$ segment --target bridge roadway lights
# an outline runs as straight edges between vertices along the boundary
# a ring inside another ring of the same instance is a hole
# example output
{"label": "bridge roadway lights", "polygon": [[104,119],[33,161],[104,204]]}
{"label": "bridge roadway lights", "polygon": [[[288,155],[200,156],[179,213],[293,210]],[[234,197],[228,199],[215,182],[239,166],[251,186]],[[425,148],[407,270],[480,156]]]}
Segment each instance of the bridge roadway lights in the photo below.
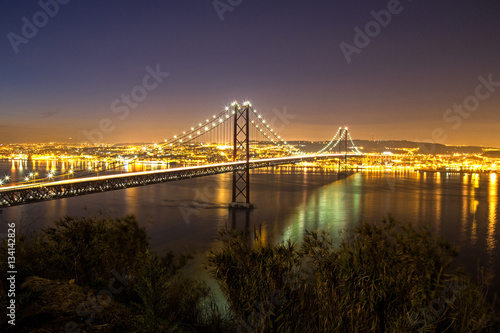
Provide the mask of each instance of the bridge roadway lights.
{"label": "bridge roadway lights", "polygon": [[[212,175],[230,172],[241,171],[265,167],[271,167],[280,165],[300,163],[305,160],[316,160],[318,156],[298,156],[290,159],[260,160],[248,162],[244,161],[235,164],[231,163],[227,164],[210,165],[191,168],[174,170],[162,170],[152,173],[145,173],[129,174],[95,177],[97,179],[75,179],[44,184],[14,186],[10,189],[0,188],[0,209],[2,208],[20,205],[49,200],[53,200],[89,194],[160,183]],[[229,205],[230,208],[243,208],[249,211],[253,206],[249,201],[247,196],[242,196],[248,203],[242,201],[240,196]],[[247,188],[245,186],[243,193],[246,193]],[[319,156],[325,158],[332,158],[328,156]]]}

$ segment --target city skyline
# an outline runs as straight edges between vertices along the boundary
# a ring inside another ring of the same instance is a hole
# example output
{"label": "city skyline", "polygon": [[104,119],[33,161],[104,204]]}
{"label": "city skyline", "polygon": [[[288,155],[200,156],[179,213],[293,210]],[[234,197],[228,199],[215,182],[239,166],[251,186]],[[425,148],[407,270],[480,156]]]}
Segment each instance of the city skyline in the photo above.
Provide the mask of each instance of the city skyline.
{"label": "city skyline", "polygon": [[329,141],[339,126],[350,125],[355,139],[404,140],[460,145],[500,146],[500,134],[496,129],[500,120],[500,49],[495,32],[499,30],[500,5],[492,1],[459,3],[447,1],[436,4],[429,1],[380,1],[366,4],[323,1],[313,5],[295,1],[275,3],[240,1],[220,1],[173,4],[157,1],[148,2],[126,1],[116,4],[44,0],[30,3],[5,2],[0,5],[0,30],[3,36],[0,48],[0,118],[0,143],[27,142],[84,142],[99,129],[103,135],[102,142],[160,142],[202,120],[209,113],[217,113],[234,100],[250,100],[267,119],[289,114],[279,133],[288,140]]}

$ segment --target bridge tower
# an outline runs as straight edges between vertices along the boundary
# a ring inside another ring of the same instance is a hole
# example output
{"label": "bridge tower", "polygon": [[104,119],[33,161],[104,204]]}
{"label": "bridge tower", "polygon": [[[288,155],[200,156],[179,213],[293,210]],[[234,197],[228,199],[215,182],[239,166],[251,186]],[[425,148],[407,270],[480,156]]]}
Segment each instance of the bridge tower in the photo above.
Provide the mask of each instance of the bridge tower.
{"label": "bridge tower", "polygon": [[343,158],[339,157],[338,175],[340,176],[344,175],[347,176],[347,154],[349,149],[348,142],[348,127],[346,126],[340,135],[340,140],[338,145],[339,149],[339,153],[343,153],[345,154]]}
{"label": "bridge tower", "polygon": [[232,201],[229,206],[232,208],[253,208],[253,205],[250,201],[250,182],[249,178],[250,174],[249,162],[250,156],[250,147],[249,143],[250,129],[250,103],[246,101],[242,107],[236,102],[233,103],[234,121],[234,127],[233,132],[234,136],[233,141],[233,162],[240,161],[245,161],[246,163],[243,169],[234,171],[233,176]]}

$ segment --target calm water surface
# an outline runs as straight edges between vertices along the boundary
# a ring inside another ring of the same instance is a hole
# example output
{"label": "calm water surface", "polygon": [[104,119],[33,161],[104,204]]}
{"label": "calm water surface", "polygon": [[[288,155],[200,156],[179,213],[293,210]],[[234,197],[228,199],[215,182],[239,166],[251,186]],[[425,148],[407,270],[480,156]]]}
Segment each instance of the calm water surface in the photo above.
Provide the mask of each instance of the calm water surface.
{"label": "calm water surface", "polygon": [[[228,212],[227,205],[231,198],[231,174],[226,174],[134,188],[15,207],[5,208],[0,216],[0,233],[6,233],[6,222],[16,222],[18,230],[36,230],[52,224],[54,220],[66,215],[81,216],[92,214],[101,214],[119,217],[128,214],[134,214],[147,231],[154,249],[160,252],[167,249],[197,253],[190,273],[203,275],[201,267],[207,251],[215,246],[214,239],[219,228],[231,226],[244,231],[261,230],[264,239],[274,243],[289,239],[299,241],[307,230],[327,229],[338,241],[338,231],[344,230],[349,232],[363,221],[380,221],[389,214],[397,220],[426,224],[460,247],[459,261],[474,275],[478,261],[485,269],[486,277],[494,290],[500,291],[500,267],[498,263],[499,244],[498,189],[499,177],[495,174],[476,174],[470,175],[408,172],[400,173],[358,173],[345,179],[337,180],[333,174],[318,171],[289,169],[283,170],[264,169],[254,171],[251,177],[251,200],[256,207],[247,218],[243,212],[234,217]],[[0,178],[5,175],[20,177],[32,170],[46,171],[48,167],[42,163],[37,164],[0,161]],[[61,170],[64,165],[56,164],[49,166]]]}

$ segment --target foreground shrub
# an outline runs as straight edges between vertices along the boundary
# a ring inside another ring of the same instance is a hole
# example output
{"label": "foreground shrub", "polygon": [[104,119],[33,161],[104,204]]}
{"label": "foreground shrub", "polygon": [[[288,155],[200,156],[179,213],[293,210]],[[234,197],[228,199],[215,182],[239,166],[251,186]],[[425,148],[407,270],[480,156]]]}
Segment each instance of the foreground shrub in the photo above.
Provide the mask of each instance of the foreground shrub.
{"label": "foreground shrub", "polygon": [[180,331],[210,331],[217,332],[226,326],[222,317],[213,303],[209,288],[205,283],[176,275],[177,270],[185,263],[186,257],[181,256],[179,262],[174,262],[172,256],[160,258],[155,255],[148,255],[139,273],[136,283],[136,289],[141,301],[137,305],[142,314],[139,319],[139,326],[143,332],[167,332],[175,328]]}
{"label": "foreground shrub", "polygon": [[[94,297],[95,293],[88,287],[83,287],[73,284],[35,277],[29,277],[19,288],[18,307],[20,316],[16,319],[16,326],[5,325],[5,332],[21,332],[25,333],[42,332],[79,332],[91,330],[95,327],[101,328],[99,332],[127,332],[134,331],[131,327],[131,322],[123,319],[133,317],[133,311],[122,304],[110,300]],[[0,331],[4,332],[1,323]],[[86,324],[87,319],[90,324]]]}
{"label": "foreground shrub", "polygon": [[[145,229],[140,227],[134,216],[116,218],[100,217],[66,217],[56,222],[54,226],[28,236],[19,234],[16,240],[16,265],[19,271],[17,284],[22,287],[18,290],[17,325],[15,329],[22,332],[43,331],[61,331],[68,322],[75,326],[70,331],[126,332],[227,331],[227,323],[213,304],[206,284],[181,276],[180,271],[190,257],[169,252],[161,256],[151,254]],[[6,241],[1,244],[0,264],[5,267]],[[0,305],[5,308],[7,300],[5,293],[0,293]],[[4,317],[0,321],[0,331],[8,326]],[[6,272],[1,272],[3,282]]]}
{"label": "foreground shrub", "polygon": [[29,235],[19,235],[16,244],[18,266],[22,269],[25,275],[34,275],[51,279],[66,280],[74,279],[76,283],[105,285],[109,280],[112,270],[124,270],[128,272],[133,272],[137,270],[143,259],[149,246],[145,230],[139,226],[134,216],[129,215],[123,218],[114,219],[109,217],[84,217],[80,218],[66,217],[55,222],[55,226],[46,228],[40,232]]}
{"label": "foreground shrub", "polygon": [[488,304],[482,288],[463,275],[450,271],[450,265],[458,252],[447,242],[424,228],[398,224],[391,219],[379,225],[364,223],[355,230],[353,237],[343,240],[339,247],[334,247],[330,238],[326,234],[307,233],[301,247],[290,243],[277,245],[262,244],[257,237],[253,247],[241,234],[231,231],[221,231],[218,238],[222,246],[220,250],[211,252],[209,259],[210,268],[228,299],[241,330],[263,332],[273,331],[288,332],[359,332],[444,331],[448,329],[452,332],[495,331],[499,329],[499,315],[493,306]]}

